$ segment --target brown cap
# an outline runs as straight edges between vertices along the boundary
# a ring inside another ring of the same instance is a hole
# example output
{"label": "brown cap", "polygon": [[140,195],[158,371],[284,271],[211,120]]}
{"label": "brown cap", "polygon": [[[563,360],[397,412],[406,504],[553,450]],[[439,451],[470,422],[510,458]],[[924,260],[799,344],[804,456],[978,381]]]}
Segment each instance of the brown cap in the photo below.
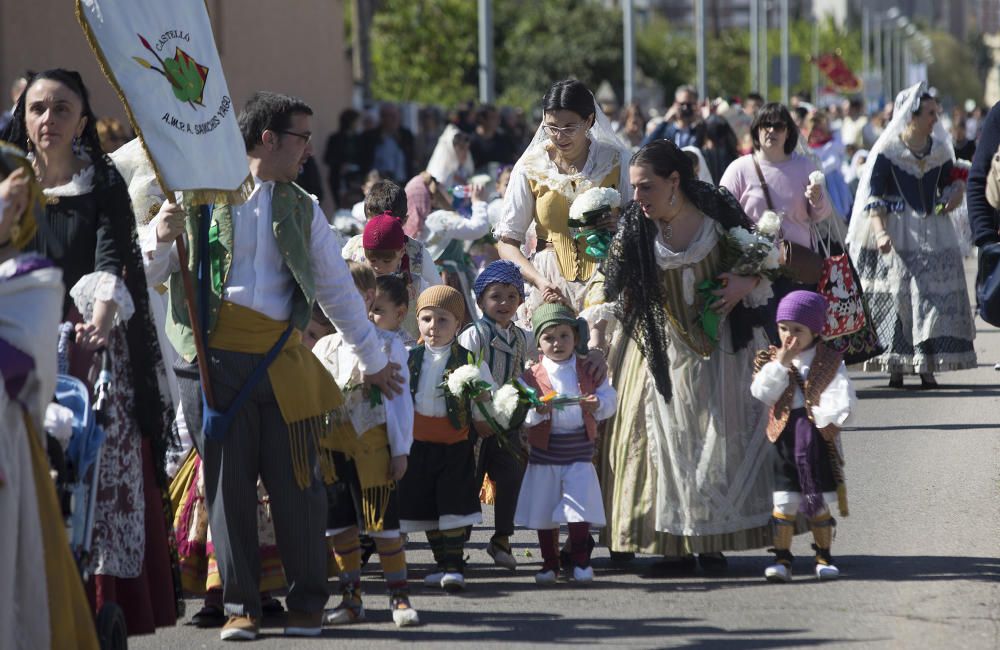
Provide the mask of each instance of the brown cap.
{"label": "brown cap", "polygon": [[435,285],[423,291],[418,298],[416,306],[416,312],[419,313],[423,308],[434,307],[443,309],[452,313],[460,324],[464,320],[465,312],[465,302],[462,296],[458,291],[451,287],[446,285]]}

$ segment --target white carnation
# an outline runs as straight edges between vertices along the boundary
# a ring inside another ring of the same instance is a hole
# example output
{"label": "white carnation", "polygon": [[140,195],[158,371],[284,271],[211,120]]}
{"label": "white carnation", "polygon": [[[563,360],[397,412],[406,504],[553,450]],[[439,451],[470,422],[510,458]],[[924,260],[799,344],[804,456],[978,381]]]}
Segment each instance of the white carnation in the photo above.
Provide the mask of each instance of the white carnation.
{"label": "white carnation", "polygon": [[506,384],[496,391],[493,401],[493,407],[496,414],[498,423],[505,429],[509,428],[515,412],[519,404],[519,394],[516,388],[510,384]]}
{"label": "white carnation", "polygon": [[593,187],[580,194],[573,202],[570,208],[570,218],[576,220],[582,220],[584,214],[603,208],[616,208],[621,206],[621,196],[619,192],[613,188],[597,187]]}
{"label": "white carnation", "polygon": [[617,208],[621,206],[621,194],[614,188],[610,187],[602,188],[605,201],[611,208]]}
{"label": "white carnation", "polygon": [[769,237],[776,237],[780,230],[782,222],[781,216],[777,213],[768,209],[763,214],[757,223],[757,228],[758,232]]}
{"label": "white carnation", "polygon": [[449,375],[447,381],[447,386],[450,393],[456,397],[462,397],[467,389],[480,379],[480,371],[475,365],[467,364],[452,371]]}
{"label": "white carnation", "polygon": [[817,170],[810,173],[809,178],[810,183],[817,185],[823,185],[825,182],[825,177],[822,172]]}

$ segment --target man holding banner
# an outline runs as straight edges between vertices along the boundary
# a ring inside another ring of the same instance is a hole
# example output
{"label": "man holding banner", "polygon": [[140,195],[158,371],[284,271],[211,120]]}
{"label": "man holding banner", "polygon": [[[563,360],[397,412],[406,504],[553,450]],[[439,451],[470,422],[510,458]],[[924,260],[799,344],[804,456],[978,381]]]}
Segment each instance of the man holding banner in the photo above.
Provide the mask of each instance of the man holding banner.
{"label": "man holding banner", "polygon": [[[302,347],[299,332],[307,325],[313,302],[318,302],[347,340],[355,346],[372,383],[388,394],[399,393],[400,385],[387,361],[323,214],[315,200],[293,183],[303,160],[311,154],[310,108],[303,102],[280,94],[258,92],[250,99],[239,118],[256,186],[247,202],[239,206],[215,205],[206,247],[199,242],[200,215],[194,210],[178,211],[167,205],[153,221],[159,243],[146,270],[152,283],[165,279],[169,269],[172,307],[169,334],[183,359],[176,365],[184,411],[204,463],[206,492],[214,543],[224,586],[225,609],[229,617],[221,638],[255,638],[260,617],[256,479],[259,472],[271,498],[276,535],[289,587],[287,634],[319,634],[326,597],[325,492],[313,476],[316,440],[324,435],[324,417],[340,404],[340,395],[314,357]],[[216,436],[202,428],[202,396],[192,330],[185,317],[178,261],[171,253],[173,239],[186,229],[196,259],[207,248],[211,263],[206,329],[211,382],[216,404],[233,406],[245,385],[249,394],[243,407],[233,414],[229,429]],[[266,377],[259,369],[273,347],[280,351],[266,368]]]}
{"label": "man holding banner", "polygon": [[257,475],[269,493],[278,545],[288,584],[286,635],[320,635],[326,599],[325,491],[313,475],[316,468],[330,481],[333,469],[319,443],[332,435],[330,414],[342,404],[342,397],[330,376],[300,341],[315,302],[321,306],[360,358],[366,381],[391,399],[402,390],[398,368],[389,363],[317,201],[292,182],[311,153],[311,109],[302,100],[260,91],[249,99],[237,124],[203,0],[184,0],[168,3],[134,3],[128,0],[77,0],[77,15],[106,75],[123,100],[132,125],[139,134],[166,197],[183,190],[182,209],[168,200],[151,223],[157,238],[145,252],[148,281],[154,285],[169,279],[170,301],[167,331],[181,358],[175,365],[185,417],[203,463],[206,497],[228,621],[221,631],[222,640],[255,639],[262,613],[258,590],[260,567],[257,539]]}

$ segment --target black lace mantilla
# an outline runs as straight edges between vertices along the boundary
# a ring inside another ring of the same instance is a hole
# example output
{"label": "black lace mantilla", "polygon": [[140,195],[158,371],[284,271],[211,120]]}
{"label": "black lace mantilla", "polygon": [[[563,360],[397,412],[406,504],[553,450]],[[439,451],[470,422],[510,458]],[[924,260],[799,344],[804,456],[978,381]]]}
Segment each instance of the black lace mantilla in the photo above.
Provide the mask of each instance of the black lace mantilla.
{"label": "black lace mantilla", "polygon": [[[672,388],[669,375],[668,334],[669,321],[664,306],[666,302],[655,257],[654,242],[658,234],[656,223],[645,217],[640,205],[633,201],[625,207],[618,231],[611,245],[604,267],[606,300],[615,302],[615,314],[628,336],[634,340],[642,352],[659,392],[668,402],[671,398]],[[728,191],[697,180],[682,181],[682,192],[702,212],[726,229],[741,226],[751,231],[754,227],[738,202]],[[758,322],[757,313],[739,304],[729,314],[731,340],[734,350],[745,348],[752,338],[752,329]]]}

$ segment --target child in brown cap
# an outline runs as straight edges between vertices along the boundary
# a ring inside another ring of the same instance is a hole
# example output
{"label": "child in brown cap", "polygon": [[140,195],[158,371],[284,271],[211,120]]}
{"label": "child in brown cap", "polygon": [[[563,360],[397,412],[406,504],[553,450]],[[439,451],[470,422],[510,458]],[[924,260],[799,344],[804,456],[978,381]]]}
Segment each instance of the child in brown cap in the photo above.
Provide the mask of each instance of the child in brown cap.
{"label": "child in brown cap", "polygon": [[[449,286],[440,285],[424,290],[415,305],[421,341],[409,354],[410,386],[414,401],[414,429],[408,469],[399,486],[401,529],[405,532],[425,531],[438,568],[425,578],[425,585],[438,585],[450,592],[464,589],[464,546],[467,526],[482,522],[470,428],[474,400],[488,400],[495,385],[486,365],[475,361],[472,354],[456,342],[456,336],[465,312],[464,300],[459,292]],[[447,385],[450,379],[465,375],[488,384],[491,389],[474,398],[462,391],[457,396]]]}

